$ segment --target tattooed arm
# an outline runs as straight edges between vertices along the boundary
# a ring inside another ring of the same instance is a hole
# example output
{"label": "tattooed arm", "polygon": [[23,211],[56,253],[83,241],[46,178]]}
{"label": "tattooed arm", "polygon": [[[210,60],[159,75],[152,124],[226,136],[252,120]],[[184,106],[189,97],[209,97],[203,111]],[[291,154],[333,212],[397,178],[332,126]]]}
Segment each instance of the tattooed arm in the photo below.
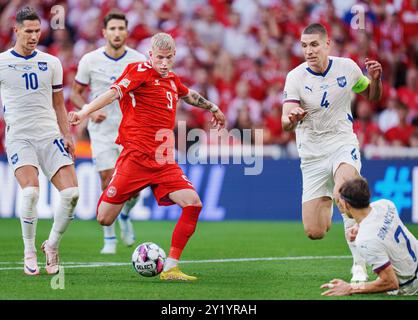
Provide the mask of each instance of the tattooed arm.
{"label": "tattooed arm", "polygon": [[189,94],[181,98],[189,104],[203,109],[211,111],[213,115],[213,117],[211,121],[214,126],[220,129],[224,127],[225,125],[225,117],[224,115],[217,105],[209,101],[203,97],[197,92],[191,89],[189,89]]}
{"label": "tattooed arm", "polygon": [[216,112],[219,108],[218,106],[204,98],[197,92],[191,89],[189,89],[189,94],[181,98],[184,100],[184,101],[191,105],[204,109],[209,110],[212,112]]}

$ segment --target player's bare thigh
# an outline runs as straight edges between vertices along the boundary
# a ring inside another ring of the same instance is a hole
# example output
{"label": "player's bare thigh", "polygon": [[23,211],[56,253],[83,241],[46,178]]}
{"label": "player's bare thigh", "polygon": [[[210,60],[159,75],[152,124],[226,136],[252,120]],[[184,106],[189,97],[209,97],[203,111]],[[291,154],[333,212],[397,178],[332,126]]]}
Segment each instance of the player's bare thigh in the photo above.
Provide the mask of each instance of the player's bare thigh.
{"label": "player's bare thigh", "polygon": [[64,190],[65,189],[78,186],[77,178],[74,165],[67,165],[62,167],[54,174],[54,175],[51,179],[52,184],[60,191]]}
{"label": "player's bare thigh", "polygon": [[99,175],[101,180],[101,187],[102,191],[106,189],[110,182],[112,178],[114,171],[113,167],[112,169],[105,170],[99,171]]}
{"label": "player's bare thigh", "polygon": [[115,221],[118,216],[124,205],[124,203],[118,204],[113,204],[108,202],[102,201],[101,201],[98,208],[97,216],[97,220],[100,224],[105,226],[109,226]]}
{"label": "player's bare thigh", "polygon": [[181,189],[183,190],[179,190],[169,193],[169,198],[175,203],[182,207],[182,208],[188,206],[196,206],[201,207],[202,205],[200,198],[196,191],[192,189]]}
{"label": "player's bare thigh", "polygon": [[328,197],[321,197],[306,201],[302,205],[302,219],[304,227],[305,233],[309,238],[314,240],[318,239],[322,239],[331,226],[332,214],[332,199]]}
{"label": "player's bare thigh", "polygon": [[347,181],[361,176],[355,167],[347,163],[340,163],[334,174],[334,183],[335,181],[333,193],[336,203],[338,203],[339,197],[339,192],[338,192],[343,183]]}
{"label": "player's bare thigh", "polygon": [[22,189],[28,187],[39,187],[38,170],[36,167],[29,165],[25,165],[15,170],[15,176],[19,184]]}

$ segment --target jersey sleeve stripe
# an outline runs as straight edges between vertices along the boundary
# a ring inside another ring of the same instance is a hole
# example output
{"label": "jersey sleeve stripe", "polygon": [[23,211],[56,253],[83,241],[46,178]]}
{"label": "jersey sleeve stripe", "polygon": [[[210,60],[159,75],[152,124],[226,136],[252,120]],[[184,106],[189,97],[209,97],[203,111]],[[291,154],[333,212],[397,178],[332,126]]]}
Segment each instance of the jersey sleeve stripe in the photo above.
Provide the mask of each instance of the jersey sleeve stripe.
{"label": "jersey sleeve stripe", "polygon": [[63,85],[61,84],[57,85],[52,85],[52,89],[54,89],[54,90],[63,88]]}
{"label": "jersey sleeve stripe", "polygon": [[287,102],[294,103],[299,103],[300,105],[300,101],[296,99],[287,99],[289,100],[284,100],[284,103],[289,103]]}
{"label": "jersey sleeve stripe", "polygon": [[83,86],[88,86],[88,84],[82,82],[76,79],[75,78],[75,82]]}
{"label": "jersey sleeve stripe", "polygon": [[391,263],[389,260],[388,262],[387,262],[381,266],[373,270],[374,273],[378,274],[392,264]]}
{"label": "jersey sleeve stripe", "polygon": [[118,85],[114,84],[109,88],[113,88],[116,89],[119,95],[120,100],[123,96],[123,95],[122,91]]}

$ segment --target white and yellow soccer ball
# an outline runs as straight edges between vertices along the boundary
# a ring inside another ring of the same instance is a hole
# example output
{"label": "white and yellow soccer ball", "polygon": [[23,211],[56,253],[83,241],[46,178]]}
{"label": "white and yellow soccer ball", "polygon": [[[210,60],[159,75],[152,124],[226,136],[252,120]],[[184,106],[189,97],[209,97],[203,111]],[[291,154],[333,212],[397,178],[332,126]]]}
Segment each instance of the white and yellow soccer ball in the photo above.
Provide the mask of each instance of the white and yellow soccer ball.
{"label": "white and yellow soccer ball", "polygon": [[154,243],[150,242],[146,242],[137,246],[134,251],[132,255],[132,260],[133,266],[136,272],[143,276],[148,277],[152,277],[157,275],[162,272],[164,264],[166,257],[165,251],[161,247]]}

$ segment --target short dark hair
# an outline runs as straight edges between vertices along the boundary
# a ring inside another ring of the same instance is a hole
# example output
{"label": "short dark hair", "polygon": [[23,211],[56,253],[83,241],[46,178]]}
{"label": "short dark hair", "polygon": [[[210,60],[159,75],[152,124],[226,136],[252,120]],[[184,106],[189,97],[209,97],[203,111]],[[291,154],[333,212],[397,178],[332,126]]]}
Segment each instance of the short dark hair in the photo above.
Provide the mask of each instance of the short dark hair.
{"label": "short dark hair", "polygon": [[318,23],[313,23],[308,26],[303,30],[302,34],[319,34],[323,36],[328,36],[327,30],[326,29],[322,24]]}
{"label": "short dark hair", "polygon": [[26,20],[30,20],[32,21],[37,20],[40,22],[41,22],[40,18],[37,13],[34,9],[28,6],[19,10],[16,15],[16,23],[19,24],[24,24],[22,23]]}
{"label": "short dark hair", "polygon": [[113,19],[122,20],[124,20],[127,28],[128,24],[128,21],[124,13],[117,11],[111,11],[105,16],[103,20],[104,26],[104,28],[106,28],[109,21]]}
{"label": "short dark hair", "polygon": [[343,183],[339,190],[340,197],[347,202],[354,208],[359,209],[367,208],[370,203],[370,199],[371,195],[367,181],[363,178],[354,178],[356,179],[349,180]]}

